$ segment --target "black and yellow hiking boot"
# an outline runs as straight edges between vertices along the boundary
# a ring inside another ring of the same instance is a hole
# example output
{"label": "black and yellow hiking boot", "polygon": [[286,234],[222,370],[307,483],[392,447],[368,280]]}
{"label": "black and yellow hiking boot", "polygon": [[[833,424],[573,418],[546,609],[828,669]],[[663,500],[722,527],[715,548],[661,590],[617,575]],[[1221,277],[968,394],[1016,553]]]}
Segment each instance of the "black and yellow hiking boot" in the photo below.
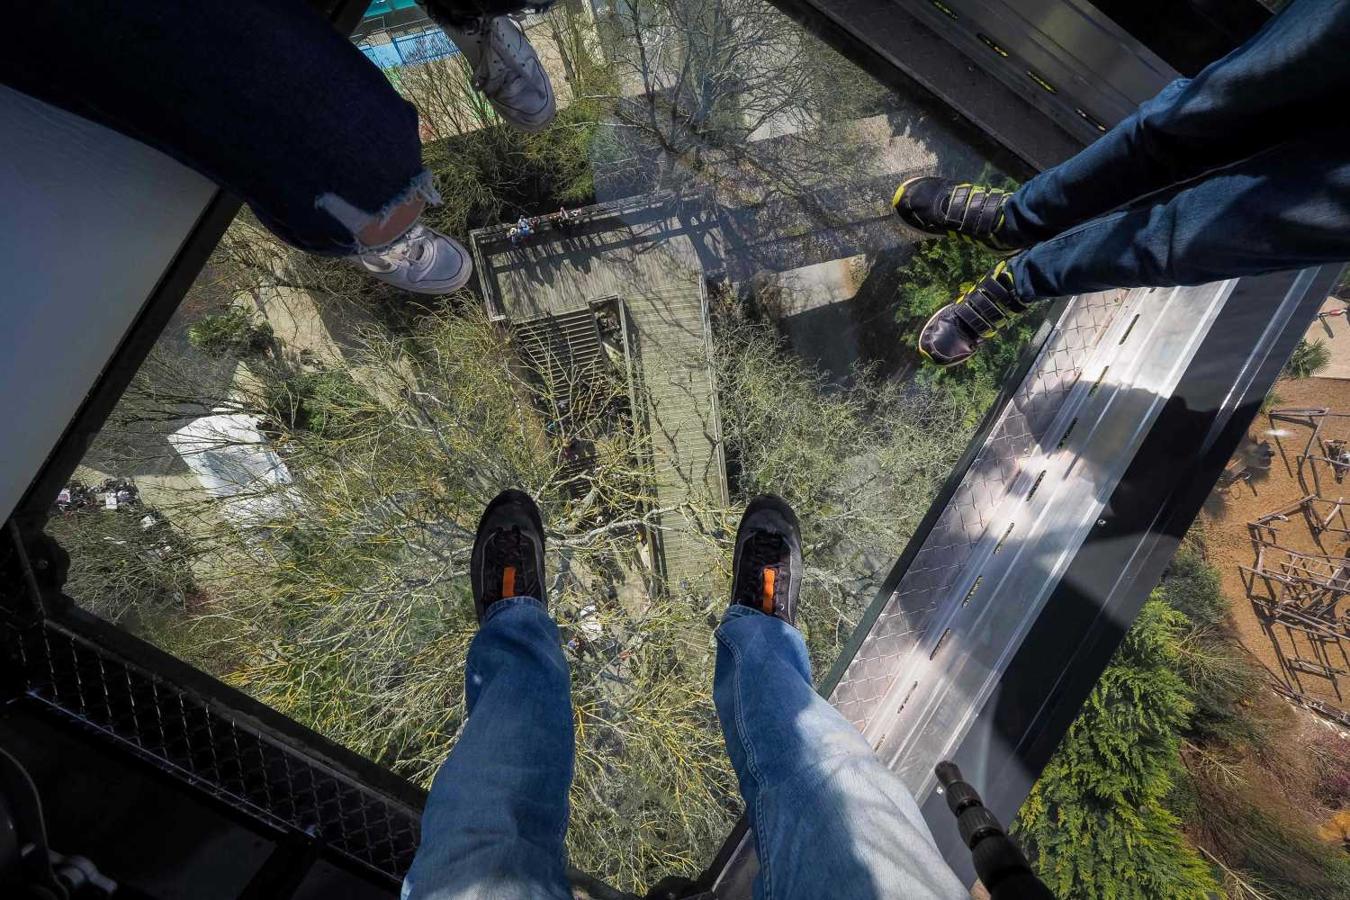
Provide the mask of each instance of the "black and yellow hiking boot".
{"label": "black and yellow hiking boot", "polygon": [[963,363],[973,355],[984,340],[992,336],[1010,320],[1030,309],[1030,304],[1018,297],[1007,261],[1000,261],[957,299],[934,313],[924,325],[919,335],[918,348],[923,356],[938,366],[949,367]]}
{"label": "black and yellow hiking boot", "polygon": [[760,495],[750,502],[738,528],[733,561],[732,603],[751,607],[795,626],[795,622],[803,569],[799,526],[794,512],[786,502],[774,495]]}
{"label": "black and yellow hiking boot", "polygon": [[476,613],[480,623],[491,604],[503,599],[520,596],[532,597],[546,604],[544,585],[544,531],[538,507],[528,495],[518,490],[505,490],[491,501],[480,520],[471,556],[471,581]]}
{"label": "black and yellow hiking boot", "polygon": [[980,244],[997,252],[1011,252],[1021,248],[1003,234],[1004,218],[1003,207],[1011,194],[1005,191],[933,176],[910,178],[901,184],[894,195],[892,205],[900,219],[909,226],[927,234],[956,237]]}

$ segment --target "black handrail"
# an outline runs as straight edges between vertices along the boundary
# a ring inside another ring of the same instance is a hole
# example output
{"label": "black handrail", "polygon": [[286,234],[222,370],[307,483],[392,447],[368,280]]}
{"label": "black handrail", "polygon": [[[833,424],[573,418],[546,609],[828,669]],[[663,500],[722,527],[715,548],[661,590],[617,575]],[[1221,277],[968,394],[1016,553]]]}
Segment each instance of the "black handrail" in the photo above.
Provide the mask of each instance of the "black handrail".
{"label": "black handrail", "polygon": [[992,812],[985,807],[976,789],[963,779],[960,769],[953,763],[944,761],[935,766],[935,773],[944,790],[948,806],[956,817],[962,840],[971,851],[975,870],[993,900],[1054,900],[1053,894],[1036,876],[1022,852],[1008,835]]}

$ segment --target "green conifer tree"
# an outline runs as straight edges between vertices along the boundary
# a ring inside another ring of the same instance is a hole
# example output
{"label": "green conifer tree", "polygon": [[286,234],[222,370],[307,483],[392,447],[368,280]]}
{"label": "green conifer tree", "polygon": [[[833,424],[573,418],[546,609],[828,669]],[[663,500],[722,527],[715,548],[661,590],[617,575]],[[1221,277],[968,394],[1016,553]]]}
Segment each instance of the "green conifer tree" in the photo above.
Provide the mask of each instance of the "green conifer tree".
{"label": "green conifer tree", "polygon": [[1164,805],[1178,771],[1178,744],[1194,707],[1186,685],[1176,671],[1177,646],[1187,620],[1155,596],[1147,604],[1021,810],[1014,831],[1044,881],[1058,897],[1085,900],[1191,900],[1221,893],[1206,864],[1182,834],[1179,819]]}

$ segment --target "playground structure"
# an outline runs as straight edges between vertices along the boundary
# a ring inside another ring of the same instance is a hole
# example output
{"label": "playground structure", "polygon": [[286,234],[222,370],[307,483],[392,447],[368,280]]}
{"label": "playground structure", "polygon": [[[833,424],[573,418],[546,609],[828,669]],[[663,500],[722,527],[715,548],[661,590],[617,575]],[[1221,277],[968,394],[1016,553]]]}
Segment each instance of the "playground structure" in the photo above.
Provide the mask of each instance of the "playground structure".
{"label": "playground structure", "polygon": [[1276,543],[1277,528],[1301,516],[1307,525],[1310,534],[1319,547],[1325,550],[1324,535],[1338,536],[1331,539],[1343,542],[1350,541],[1350,520],[1346,519],[1345,510],[1350,504],[1350,499],[1341,498],[1330,500],[1309,494],[1283,509],[1260,516],[1248,524],[1249,531],[1255,544]]}
{"label": "playground structure", "polygon": [[[1281,455],[1289,472],[1297,478],[1305,494],[1320,498],[1335,490],[1332,485],[1342,485],[1350,471],[1350,413],[1334,412],[1325,407],[1276,408],[1267,414],[1271,434],[1275,439]],[[1290,436],[1288,431],[1279,425],[1291,425],[1308,429],[1308,436],[1302,452],[1296,454],[1296,466],[1292,468],[1282,438]]]}
{"label": "playground structure", "polygon": [[[1350,636],[1350,559],[1346,555],[1350,538],[1350,522],[1345,515],[1350,499],[1334,492],[1350,469],[1350,415],[1320,408],[1279,408],[1268,413],[1271,435],[1276,440],[1286,467],[1305,492],[1301,499],[1248,522],[1255,558],[1252,565],[1239,567],[1246,593],[1280,663],[1281,692],[1331,718],[1350,725],[1350,715],[1325,700],[1332,695],[1341,707],[1346,703],[1340,680],[1350,674],[1350,656],[1345,645]],[[1307,440],[1292,466],[1282,440],[1291,436],[1286,426],[1307,429]],[[1309,690],[1305,679],[1316,678],[1326,691]]]}

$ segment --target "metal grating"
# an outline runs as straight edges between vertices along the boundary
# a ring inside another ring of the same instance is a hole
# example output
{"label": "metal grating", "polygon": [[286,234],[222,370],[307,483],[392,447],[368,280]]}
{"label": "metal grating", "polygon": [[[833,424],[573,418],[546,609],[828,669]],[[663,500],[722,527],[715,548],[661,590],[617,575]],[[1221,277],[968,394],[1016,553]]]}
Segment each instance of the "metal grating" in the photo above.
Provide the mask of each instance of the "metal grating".
{"label": "metal grating", "polygon": [[1033,368],[1009,404],[958,488],[829,698],[842,714],[864,732],[897,676],[896,661],[904,658],[960,575],[963,565],[985,532],[989,517],[997,508],[1021,469],[1019,461],[1035,451],[1045,438],[1066,396],[1081,376],[1081,366],[1114,317],[1125,293],[1117,291],[1081,296],[1068,307]]}
{"label": "metal grating", "polygon": [[566,383],[572,379],[585,380],[604,364],[605,358],[594,310],[588,308],[517,321],[512,327],[512,336],[530,367],[560,396],[567,396]]}
{"label": "metal grating", "polygon": [[7,655],[19,662],[23,694],[68,720],[95,731],[143,759],[244,814],[280,831],[304,835],[340,856],[393,881],[401,880],[412,860],[420,834],[419,812],[346,776],[265,734],[260,728],[129,663],[53,623],[22,628],[0,627]]}

